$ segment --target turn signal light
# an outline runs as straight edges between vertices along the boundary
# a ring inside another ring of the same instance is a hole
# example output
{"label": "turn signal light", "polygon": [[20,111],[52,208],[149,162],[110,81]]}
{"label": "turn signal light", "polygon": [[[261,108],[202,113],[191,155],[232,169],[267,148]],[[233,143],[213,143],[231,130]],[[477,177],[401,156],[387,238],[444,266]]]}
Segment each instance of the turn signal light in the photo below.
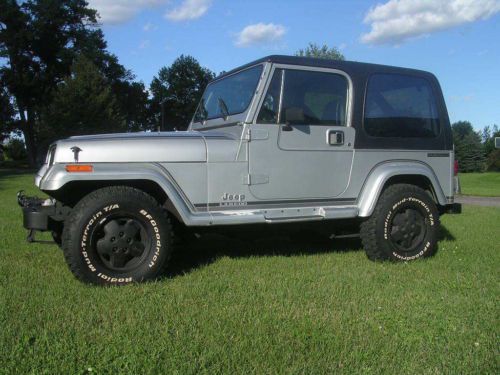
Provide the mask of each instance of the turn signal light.
{"label": "turn signal light", "polygon": [[93,167],[92,165],[76,164],[72,164],[70,165],[66,165],[66,167],[65,168],[67,172],[93,172]]}

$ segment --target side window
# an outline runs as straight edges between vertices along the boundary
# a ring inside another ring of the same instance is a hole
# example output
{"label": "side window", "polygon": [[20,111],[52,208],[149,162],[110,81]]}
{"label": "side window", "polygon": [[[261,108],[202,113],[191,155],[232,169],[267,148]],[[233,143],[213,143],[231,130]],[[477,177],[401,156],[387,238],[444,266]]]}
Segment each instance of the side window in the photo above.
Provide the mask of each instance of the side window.
{"label": "side window", "polygon": [[276,124],[278,120],[280,99],[281,87],[281,83],[283,71],[282,69],[276,69],[274,73],[259,113],[257,119],[257,123]]}
{"label": "side window", "polygon": [[369,135],[377,137],[426,138],[436,137],[440,131],[440,125],[436,101],[431,86],[427,80],[423,78],[396,74],[375,74],[369,79],[366,96],[365,105],[364,126],[365,130]]}
{"label": "side window", "polygon": [[289,69],[284,71],[284,83],[282,105],[280,123],[303,125],[346,125],[346,110],[348,86],[347,80],[343,75],[332,73]]}

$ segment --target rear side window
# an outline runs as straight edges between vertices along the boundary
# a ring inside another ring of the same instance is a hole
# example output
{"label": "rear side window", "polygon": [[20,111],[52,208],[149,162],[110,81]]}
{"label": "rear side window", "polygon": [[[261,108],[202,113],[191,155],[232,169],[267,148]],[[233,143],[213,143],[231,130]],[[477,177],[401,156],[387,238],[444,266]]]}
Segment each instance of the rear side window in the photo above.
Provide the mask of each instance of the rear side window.
{"label": "rear side window", "polygon": [[366,96],[364,124],[365,130],[370,136],[379,137],[422,138],[433,138],[440,134],[440,126],[436,100],[431,85],[425,78],[394,74],[375,74],[369,79]]}

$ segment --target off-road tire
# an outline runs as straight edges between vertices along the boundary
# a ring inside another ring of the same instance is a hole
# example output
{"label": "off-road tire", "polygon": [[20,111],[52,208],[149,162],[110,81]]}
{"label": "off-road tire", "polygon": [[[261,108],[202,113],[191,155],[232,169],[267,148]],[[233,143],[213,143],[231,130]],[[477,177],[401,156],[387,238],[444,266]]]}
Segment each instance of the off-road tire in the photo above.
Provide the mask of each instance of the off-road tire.
{"label": "off-road tire", "polygon": [[101,285],[121,285],[153,279],[157,277],[164,271],[172,252],[172,227],[167,213],[154,198],[138,189],[122,186],[114,186],[100,189],[92,192],[83,198],[74,208],[65,222],[62,238],[62,247],[66,261],[74,275],[81,281]]}
{"label": "off-road tire", "polygon": [[385,260],[400,261],[408,261],[433,255],[437,250],[437,242],[439,234],[439,214],[435,203],[430,195],[424,190],[414,185],[406,184],[394,184],[384,190],[379,199],[372,215],[361,224],[360,236],[366,253],[369,259],[375,261]]}

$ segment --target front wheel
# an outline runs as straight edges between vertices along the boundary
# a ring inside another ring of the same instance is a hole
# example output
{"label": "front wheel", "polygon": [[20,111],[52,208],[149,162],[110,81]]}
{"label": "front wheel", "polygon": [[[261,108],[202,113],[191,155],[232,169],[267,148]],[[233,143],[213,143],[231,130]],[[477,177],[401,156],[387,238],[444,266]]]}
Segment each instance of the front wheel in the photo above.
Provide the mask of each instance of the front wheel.
{"label": "front wheel", "polygon": [[406,184],[390,185],[382,194],[371,217],[361,224],[361,237],[368,259],[376,260],[408,261],[432,255],[436,252],[439,229],[439,215],[436,205],[427,192],[417,186]]}
{"label": "front wheel", "polygon": [[73,209],[65,224],[62,239],[62,245],[66,261],[74,275],[82,281],[101,285],[122,285],[156,278],[166,266],[172,250],[172,228],[167,214],[151,196],[137,189],[121,186],[101,188],[84,197]]}

